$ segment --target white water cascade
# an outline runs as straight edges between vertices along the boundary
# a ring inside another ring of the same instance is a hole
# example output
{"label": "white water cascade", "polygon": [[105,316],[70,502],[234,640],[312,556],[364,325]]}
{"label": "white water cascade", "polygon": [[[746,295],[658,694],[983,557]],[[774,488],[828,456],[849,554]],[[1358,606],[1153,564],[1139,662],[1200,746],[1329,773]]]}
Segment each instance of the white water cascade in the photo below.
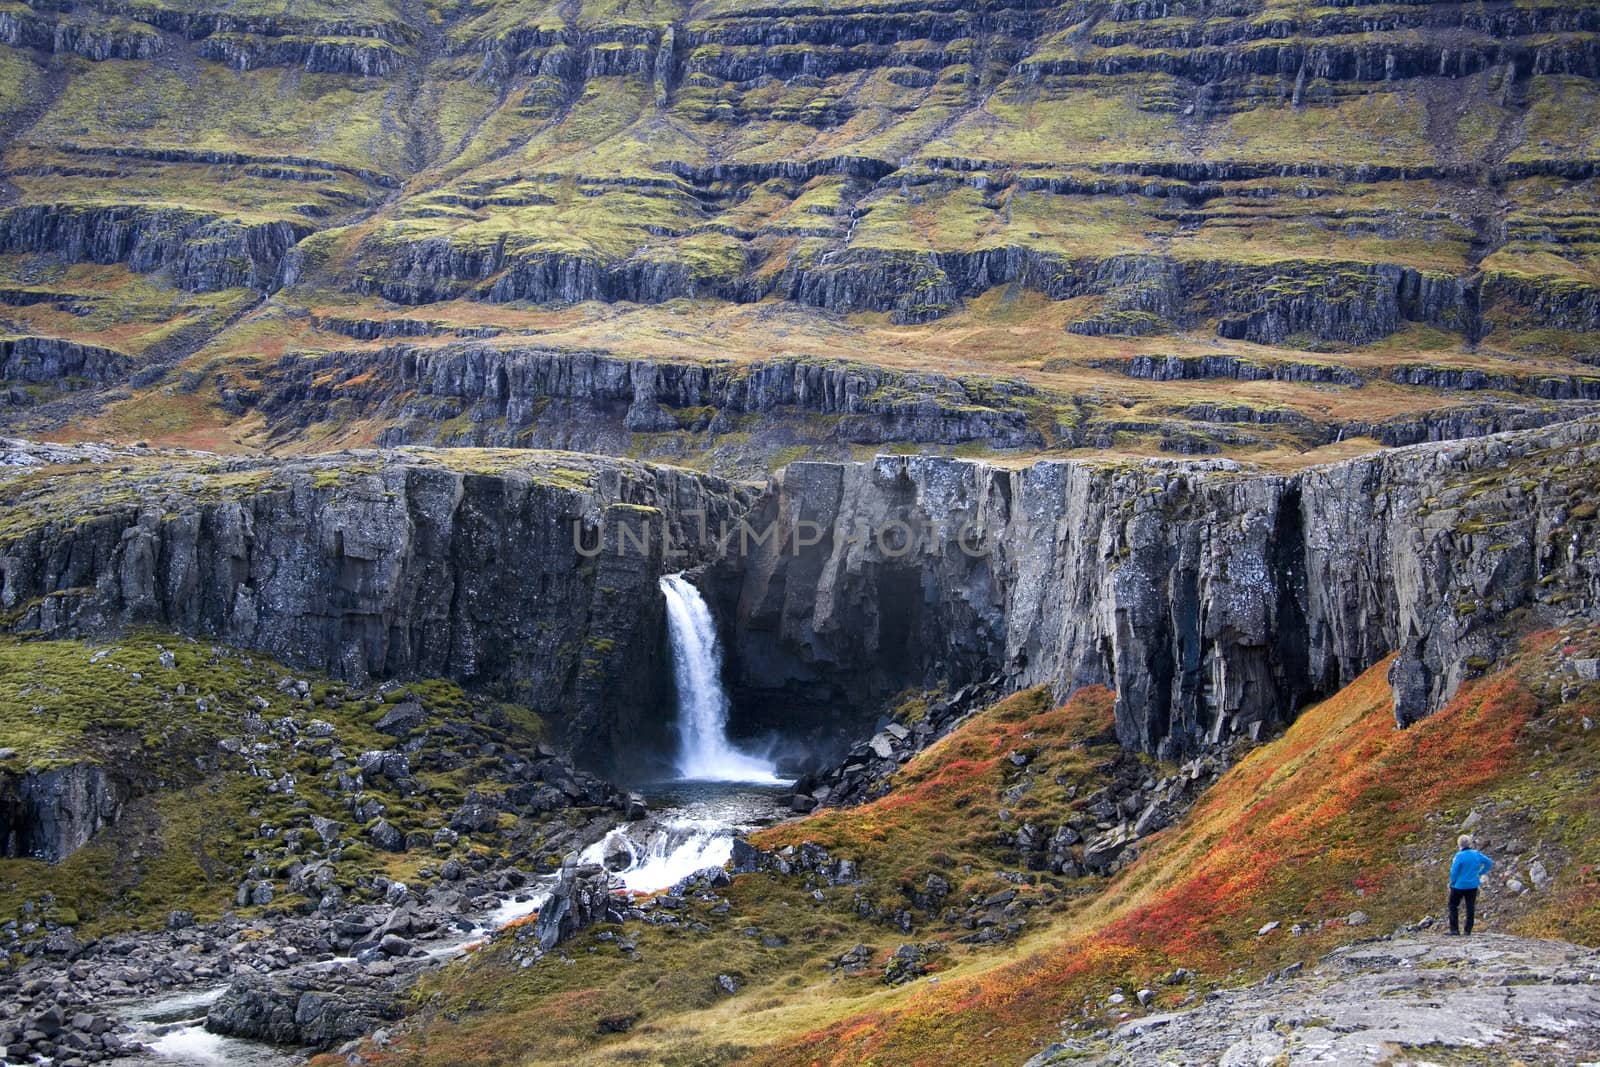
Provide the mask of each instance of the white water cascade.
{"label": "white water cascade", "polygon": [[666,598],[670,642],[677,699],[677,720],[680,744],[677,769],[683,780],[781,784],[772,762],[739,750],[729,742],[726,732],[729,702],[720,680],[721,652],[711,613],[697,589],[679,573],[662,577],[659,584]]}
{"label": "white water cascade", "polygon": [[620,827],[581,854],[580,863],[602,863],[624,887],[633,892],[647,893],[666,889],[683,878],[711,867],[720,867],[729,860],[738,829],[710,818],[671,817],[639,829]]}

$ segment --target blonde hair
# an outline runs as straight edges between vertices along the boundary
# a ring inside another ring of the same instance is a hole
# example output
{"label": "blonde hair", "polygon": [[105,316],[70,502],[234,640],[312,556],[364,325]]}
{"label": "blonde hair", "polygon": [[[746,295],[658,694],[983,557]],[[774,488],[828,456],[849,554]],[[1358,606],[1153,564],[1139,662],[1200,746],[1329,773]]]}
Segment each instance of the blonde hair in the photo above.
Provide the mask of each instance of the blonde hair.
{"label": "blonde hair", "polygon": [[1458,847],[1462,850],[1467,850],[1473,848],[1474,840],[1472,834],[1461,834],[1458,838]]}

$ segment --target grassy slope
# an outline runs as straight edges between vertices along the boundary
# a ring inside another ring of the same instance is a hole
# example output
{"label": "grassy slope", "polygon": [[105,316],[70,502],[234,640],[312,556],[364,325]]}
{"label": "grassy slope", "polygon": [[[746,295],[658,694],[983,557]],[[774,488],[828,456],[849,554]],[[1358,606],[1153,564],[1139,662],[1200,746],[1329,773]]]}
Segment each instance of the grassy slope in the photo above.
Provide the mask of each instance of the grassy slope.
{"label": "grassy slope", "polygon": [[[1549,852],[1573,857],[1554,889],[1531,900],[1512,900],[1490,888],[1486,920],[1527,934],[1600,942],[1600,887],[1592,873],[1600,852],[1587,828],[1598,803],[1591,772],[1600,741],[1581,721],[1600,710],[1596,686],[1563,706],[1551,634],[1534,640],[1517,664],[1467,686],[1443,711],[1402,733],[1393,729],[1385,660],[1334,698],[1305,712],[1283,738],[1253,752],[1063,932],[1058,943],[986,974],[921,992],[892,1011],[851,1019],[748,1058],[752,1063],[926,1063],[1014,1058],[1030,1042],[1047,1043],[1059,1024],[1090,1029],[1122,1014],[1104,1002],[1109,992],[1152,986],[1176,966],[1196,970],[1205,982],[1242,981],[1289,962],[1312,959],[1337,943],[1368,933],[1345,925],[1343,917],[1363,910],[1379,933],[1439,910],[1444,867],[1457,821],[1489,799],[1526,818]],[[1187,994],[1163,990],[1159,1007],[1171,1006]],[[1271,920],[1284,925],[1266,937],[1256,931]],[[1299,938],[1287,931],[1297,921],[1313,929]]]}
{"label": "grassy slope", "polygon": [[[1479,832],[1507,869],[1537,856],[1557,875],[1550,887],[1517,898],[1495,877],[1485,895],[1485,923],[1522,933],[1600,943],[1600,848],[1589,829],[1599,801],[1591,778],[1600,740],[1583,722],[1600,717],[1600,686],[1567,690],[1562,653],[1596,654],[1600,633],[1533,637],[1515,662],[1469,685],[1441,712],[1404,733],[1394,729],[1384,662],[1300,718],[1286,735],[1251,752],[1175,827],[1141,843],[1143,855],[1109,883],[1032,877],[1020,890],[1047,902],[1028,914],[1031,930],[1016,945],[992,950],[955,945],[936,960],[937,978],[892,990],[873,975],[846,978],[824,965],[857,938],[873,947],[876,967],[900,941],[948,940],[953,932],[928,919],[913,936],[859,919],[941,871],[957,886],[952,903],[989,892],[1009,857],[994,839],[998,807],[1052,827],[1071,807],[1064,785],[1104,780],[1109,695],[1089,689],[1049,712],[1038,694],[1022,694],[988,711],[907,766],[896,793],[862,808],[826,812],[764,833],[766,848],[810,840],[859,863],[871,884],[808,896],[809,882],[761,874],[736,879],[725,918],[689,907],[710,929],[700,933],[634,926],[589,933],[532,968],[515,965],[513,943],[492,948],[431,986],[422,1028],[379,1057],[380,1063],[580,1063],[921,1064],[1019,1062],[1067,1028],[1094,1029],[1127,1014],[1105,1000],[1115,990],[1158,989],[1157,1010],[1178,1006],[1207,986],[1244,982],[1289,962],[1313,959],[1336,944],[1439,913],[1443,873],[1457,824],[1475,806],[1488,815]],[[1004,756],[1021,745],[1034,751],[1035,791],[1008,795],[1019,774]],[[736,998],[717,997],[712,978],[732,970],[746,985]],[[597,1019],[619,1013],[635,1020],[630,1034],[597,1031]],[[746,930],[787,936],[787,948],[759,948]],[[1159,978],[1181,966],[1197,972],[1192,984],[1162,985]],[[641,960],[619,958],[614,935],[633,939]],[[1353,928],[1344,920],[1359,909],[1371,924]],[[1266,937],[1256,931],[1271,920],[1283,924]]]}
{"label": "grassy slope", "polygon": [[[114,776],[141,779],[148,792],[131,801],[119,823],[58,864],[0,857],[0,922],[23,915],[24,901],[39,906],[33,917],[77,925],[79,937],[127,928],[160,927],[172,909],[185,909],[206,920],[232,907],[234,890],[248,868],[289,862],[281,838],[263,840],[255,831],[262,824],[305,829],[314,813],[343,823],[345,842],[338,860],[338,886],[351,893],[363,876],[413,877],[418,866],[445,858],[428,851],[389,854],[369,848],[341,799],[323,788],[333,780],[330,742],[288,740],[271,728],[279,717],[292,714],[303,727],[315,717],[335,726],[337,744],[350,759],[363,750],[394,748],[398,741],[372,728],[393,703],[410,697],[425,706],[428,726],[498,710],[492,732],[514,748],[527,749],[540,738],[541,722],[527,710],[475,700],[450,683],[432,680],[370,693],[255,655],[159,633],[140,633],[105,642],[0,640],[0,738],[17,753],[0,763],[0,771],[17,773],[79,763],[102,765]],[[409,799],[395,794],[376,777],[366,789],[387,806],[386,818],[403,832],[438,828],[472,788],[493,790],[493,761],[467,760],[455,771],[419,773],[427,792]],[[246,774],[242,761],[219,752],[218,740],[232,737],[267,742],[258,758],[271,776]],[[481,842],[462,840],[460,856],[504,844],[485,834]],[[308,697],[281,690],[279,683],[297,678],[311,683]],[[280,881],[273,909],[302,904]],[[285,773],[298,780],[292,794],[270,788]],[[253,732],[248,721],[257,715],[267,723]],[[163,649],[174,656],[171,669],[160,662]]]}

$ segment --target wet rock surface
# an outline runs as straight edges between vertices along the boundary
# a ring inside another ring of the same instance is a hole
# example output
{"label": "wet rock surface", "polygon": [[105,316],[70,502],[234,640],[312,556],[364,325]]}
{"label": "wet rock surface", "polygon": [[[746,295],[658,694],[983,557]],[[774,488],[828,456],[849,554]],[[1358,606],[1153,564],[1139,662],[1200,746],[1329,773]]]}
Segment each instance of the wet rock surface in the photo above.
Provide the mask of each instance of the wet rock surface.
{"label": "wet rock surface", "polygon": [[1029,1061],[1031,1067],[1059,1064],[1136,1065],[1171,1061],[1197,1065],[1283,1063],[1390,1064],[1409,1055],[1430,1063],[1456,1057],[1472,1062],[1509,1057],[1526,1064],[1557,1065],[1592,1060],[1600,1051],[1600,953],[1569,944],[1493,934],[1453,937],[1429,932],[1360,943],[1335,951],[1307,971],[1247,988],[1210,993],[1202,1006],[1190,1011],[1147,1015],[1119,1025],[1102,1041],[1067,1042]]}
{"label": "wet rock surface", "polygon": [[[131,1000],[226,987],[203,1013],[206,1028],[215,1033],[289,1046],[322,1048],[359,1036],[400,1016],[405,991],[421,971],[440,964],[490,910],[511,894],[497,888],[508,868],[489,868],[465,881],[441,886],[400,887],[399,904],[384,903],[387,887],[372,886],[380,901],[308,914],[245,919],[230,915],[217,922],[197,923],[185,913],[173,913],[166,930],[120,934],[80,941],[66,928],[22,944],[22,965],[0,975],[0,1016],[28,1023],[7,1045],[9,1058],[70,1053],[88,1062],[138,1053],[137,1031],[120,1011]],[[62,1028],[87,1032],[94,1041],[63,1044],[60,1035],[33,1024],[41,1018],[69,1020]],[[405,952],[381,952],[379,940],[397,936],[403,930]]]}

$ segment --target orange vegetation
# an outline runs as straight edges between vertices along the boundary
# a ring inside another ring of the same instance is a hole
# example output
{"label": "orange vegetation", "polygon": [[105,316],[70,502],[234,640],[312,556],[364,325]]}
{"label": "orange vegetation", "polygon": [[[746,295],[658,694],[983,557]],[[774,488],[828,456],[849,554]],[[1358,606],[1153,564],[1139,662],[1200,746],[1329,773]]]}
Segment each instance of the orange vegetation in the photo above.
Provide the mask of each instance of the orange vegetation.
{"label": "orange vegetation", "polygon": [[[1105,997],[1118,985],[1125,993],[1150,984],[1170,1003],[1184,993],[1156,982],[1174,967],[1190,968],[1210,980],[1242,977],[1294,959],[1312,958],[1349,936],[1340,918],[1360,908],[1380,931],[1437,909],[1432,884],[1401,860],[1402,847],[1428,828],[1430,815],[1451,809],[1526,773],[1525,728],[1541,705],[1527,679],[1514,667],[1468,685],[1439,713],[1403,732],[1394,727],[1385,660],[1333,698],[1305,712],[1281,740],[1255,749],[1206,795],[1179,827],[1151,840],[1144,855],[1074,919],[1065,936],[1012,964],[922,990],[900,1005],[843,1021],[748,1057],[749,1064],[938,1064],[1016,1060],[1030,1045],[1051,1041],[1061,1026],[1105,1023]],[[964,795],[933,778],[890,800],[780,829],[785,838],[849,837],[839,824],[873,827],[904,819],[906,808]],[[1590,874],[1573,907],[1589,906],[1596,879]],[[1256,930],[1272,920],[1283,926],[1263,936]],[[1288,930],[1295,921],[1305,925],[1303,937]]]}

